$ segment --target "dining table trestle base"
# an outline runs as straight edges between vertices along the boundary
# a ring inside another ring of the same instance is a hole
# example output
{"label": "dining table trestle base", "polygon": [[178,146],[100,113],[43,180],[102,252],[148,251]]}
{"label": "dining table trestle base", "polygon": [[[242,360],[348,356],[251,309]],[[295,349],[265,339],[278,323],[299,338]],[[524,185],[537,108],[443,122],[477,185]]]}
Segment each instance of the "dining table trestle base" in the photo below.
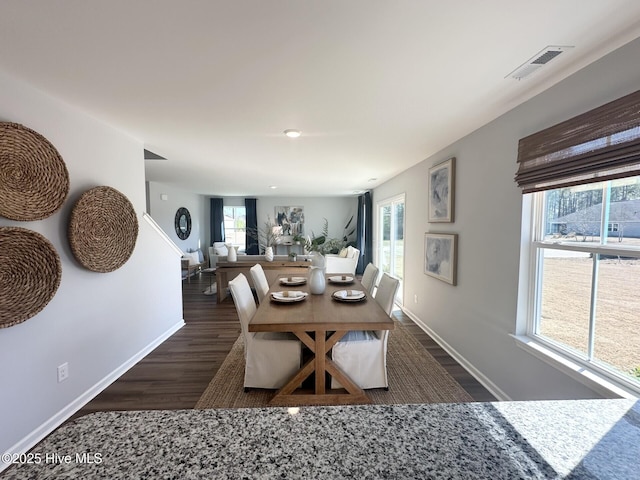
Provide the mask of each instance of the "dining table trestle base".
{"label": "dining table trestle base", "polygon": [[[313,337],[307,332],[293,332],[310,351],[312,358],[308,359],[294,377],[290,379],[288,383],[279,390],[269,403],[275,406],[312,405],[333,405],[366,404],[371,403],[365,392],[360,388],[343,372],[338,368],[328,355],[332,348],[347,332],[343,330],[339,331],[327,332],[321,330],[313,332]],[[344,388],[332,390],[327,390],[327,381],[326,374],[336,378]],[[314,374],[314,390],[304,391],[298,387]]]}

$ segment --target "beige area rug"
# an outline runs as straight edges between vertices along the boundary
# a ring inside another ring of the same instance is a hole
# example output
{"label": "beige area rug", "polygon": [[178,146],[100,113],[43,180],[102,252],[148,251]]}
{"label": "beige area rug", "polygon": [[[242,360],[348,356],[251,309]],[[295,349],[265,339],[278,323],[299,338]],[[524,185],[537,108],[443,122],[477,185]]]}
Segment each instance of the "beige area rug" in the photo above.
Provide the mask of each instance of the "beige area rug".
{"label": "beige area rug", "polygon": [[[365,391],[374,404],[456,403],[473,401],[473,399],[453,378],[401,324],[396,321],[396,328],[390,332],[387,356],[387,363],[389,382],[389,390],[373,389]],[[266,407],[276,391],[264,390],[251,390],[245,393],[243,386],[244,372],[243,339],[242,334],[235,343],[217,373],[195,406],[196,409],[223,408]]]}

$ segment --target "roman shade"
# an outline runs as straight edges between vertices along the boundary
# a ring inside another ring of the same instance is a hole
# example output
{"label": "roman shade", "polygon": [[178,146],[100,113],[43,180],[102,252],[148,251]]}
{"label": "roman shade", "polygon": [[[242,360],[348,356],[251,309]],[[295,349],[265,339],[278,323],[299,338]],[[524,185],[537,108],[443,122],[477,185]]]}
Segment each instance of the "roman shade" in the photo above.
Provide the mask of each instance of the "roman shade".
{"label": "roman shade", "polygon": [[640,175],[640,90],[563,122],[521,139],[518,148],[518,169],[515,180],[525,193],[576,185],[631,176]]}

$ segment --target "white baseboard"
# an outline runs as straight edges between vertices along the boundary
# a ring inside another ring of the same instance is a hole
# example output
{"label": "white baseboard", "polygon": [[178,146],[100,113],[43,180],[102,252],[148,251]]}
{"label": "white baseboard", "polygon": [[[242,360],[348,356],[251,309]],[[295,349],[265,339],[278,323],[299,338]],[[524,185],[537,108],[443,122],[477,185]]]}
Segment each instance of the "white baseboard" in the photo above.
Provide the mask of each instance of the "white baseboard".
{"label": "white baseboard", "polygon": [[[108,375],[101,380],[21,440],[4,453],[10,455],[23,454],[27,452],[89,402],[132,367],[141,360],[159,345],[185,325],[184,320],[180,320],[166,331]],[[9,467],[10,463],[0,460],[0,472]]]}
{"label": "white baseboard", "polygon": [[408,316],[452,357],[471,375],[491,393],[495,397],[501,401],[509,401],[512,399],[469,362],[418,317],[409,310],[403,307],[402,311]]}

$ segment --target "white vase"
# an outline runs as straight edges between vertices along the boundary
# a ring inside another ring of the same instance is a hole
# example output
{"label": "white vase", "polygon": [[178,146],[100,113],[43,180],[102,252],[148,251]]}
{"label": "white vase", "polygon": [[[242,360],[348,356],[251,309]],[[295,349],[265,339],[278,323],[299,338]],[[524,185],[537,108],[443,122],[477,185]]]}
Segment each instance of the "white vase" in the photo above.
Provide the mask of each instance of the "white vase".
{"label": "white vase", "polygon": [[237,260],[237,252],[235,248],[230,244],[228,244],[227,247],[228,250],[227,259],[228,262],[236,262]]}
{"label": "white vase", "polygon": [[311,294],[323,294],[326,288],[325,271],[324,267],[311,266],[309,269],[309,289]]}
{"label": "white vase", "polygon": [[265,252],[265,260],[270,262],[274,260],[274,258],[273,247],[269,246],[270,247],[266,247]]}

